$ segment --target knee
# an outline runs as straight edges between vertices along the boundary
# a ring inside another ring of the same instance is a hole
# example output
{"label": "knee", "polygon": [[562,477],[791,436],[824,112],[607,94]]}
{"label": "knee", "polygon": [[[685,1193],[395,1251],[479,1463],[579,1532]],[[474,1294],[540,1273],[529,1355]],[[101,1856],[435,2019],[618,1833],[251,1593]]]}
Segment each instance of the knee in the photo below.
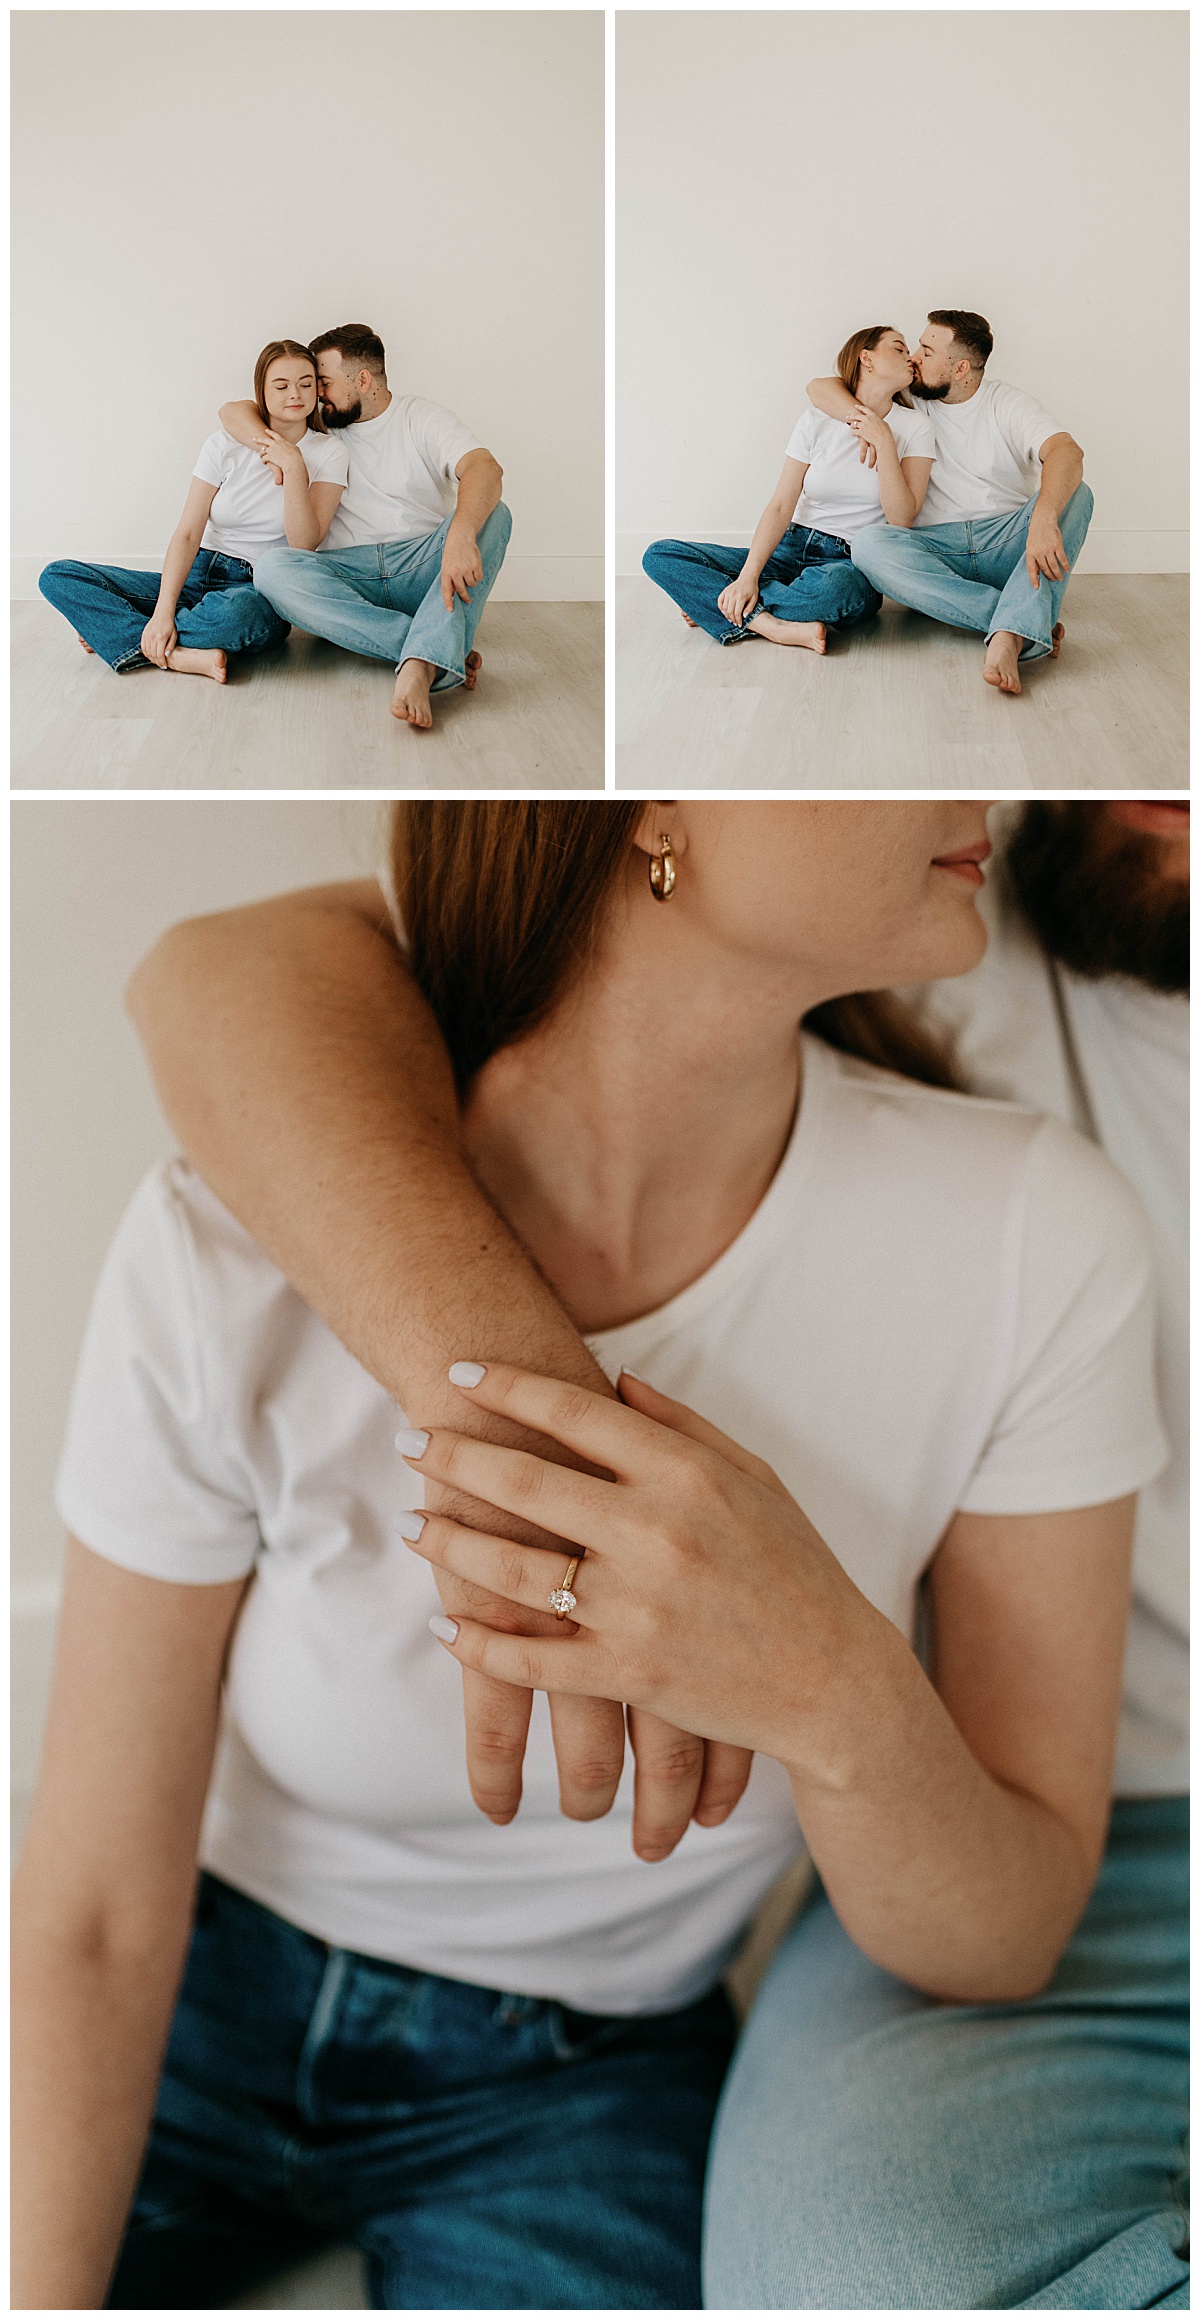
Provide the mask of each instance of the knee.
{"label": "knee", "polygon": [[40,574],[38,583],[39,591],[53,604],[62,586],[87,576],[87,567],[70,560],[58,560],[47,565]]}
{"label": "knee", "polygon": [[241,608],[242,623],[248,645],[260,649],[285,641],[290,632],[290,623],[279,614],[271,602],[256,587],[246,591],[250,601]]}
{"label": "knee", "polygon": [[838,575],[836,617],[846,621],[866,620],[881,609],[882,596],[864,572],[850,564],[842,567]]}
{"label": "knee", "polygon": [[511,512],[506,503],[500,501],[486,520],[482,530],[487,539],[489,546],[498,546],[502,555],[511,537],[512,525]]}
{"label": "knee", "polygon": [[1072,519],[1086,526],[1090,522],[1094,507],[1094,498],[1091,490],[1085,481],[1080,483],[1072,497],[1068,507]]}
{"label": "knee", "polygon": [[676,558],[684,544],[673,539],[660,539],[651,543],[644,553],[642,560],[642,568],[651,578],[656,578],[659,569]]}

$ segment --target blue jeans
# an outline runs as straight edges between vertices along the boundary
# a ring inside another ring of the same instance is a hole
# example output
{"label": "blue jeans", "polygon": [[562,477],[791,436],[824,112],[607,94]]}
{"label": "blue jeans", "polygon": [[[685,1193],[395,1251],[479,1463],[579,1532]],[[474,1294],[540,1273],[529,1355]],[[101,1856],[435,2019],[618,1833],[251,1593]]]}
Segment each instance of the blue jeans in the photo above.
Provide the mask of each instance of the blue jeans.
{"label": "blue jeans", "polygon": [[[1025,542],[1036,499],[1008,517],[971,519],[961,523],[905,529],[888,525],[872,527],[854,536],[854,564],[885,595],[946,624],[977,630],[989,637],[998,630],[1025,637],[1021,658],[1035,659],[1048,655],[1068,582],[1040,577],[1036,589],[1029,580],[1025,563]],[[1085,539],[1094,504],[1090,488],[1081,483],[1058,518],[1065,554],[1072,569]]]}
{"label": "blue jeans", "polygon": [[[763,569],[755,611],[764,610],[779,618],[799,622],[818,621],[833,629],[845,629],[878,613],[882,597],[851,564],[849,544],[841,538],[792,523]],[[745,562],[744,550],[673,540],[653,542],[643,557],[643,569],[699,627],[720,642],[757,633],[748,627],[736,628],[720,611],[716,600],[726,585],[740,574]]]}
{"label": "blue jeans", "polygon": [[500,502],[479,530],[477,541],[483,569],[483,580],[471,589],[469,605],[456,595],[448,612],[441,597],[441,559],[450,520],[425,538],[312,554],[285,548],[269,551],[255,562],[255,583],[288,621],[345,649],[399,665],[416,657],[436,665],[435,692],[461,686],[480,615],[502,564],[512,528],[509,510]]}
{"label": "blue jeans", "polygon": [[802,1917],[774,1959],[744,2033],[718,2117],[706,2204],[706,2290],[709,2306],[737,2309],[1187,2309],[1186,2215],[1178,2199],[1187,2121],[1187,1798],[1120,1801],[1094,1896],[1048,1990],[1036,1999],[1011,2005],[937,2005],[870,1963],[845,1935],[823,1896]]}
{"label": "blue jeans", "polygon": [[[152,666],[140,650],[141,634],[157,603],[162,575],[60,560],[47,566],[38,580],[41,592],[116,673]],[[289,634],[288,624],[255,588],[249,562],[203,548],[197,554],[181,590],[174,615],[179,644],[194,649],[222,648],[231,652],[259,652],[281,645]]]}
{"label": "blue jeans", "polygon": [[115,2309],[213,2309],[244,2293],[285,2264],[340,2239],[363,2249],[373,2306],[386,2309],[691,2308],[698,2306],[701,2194],[710,2127],[733,2042],[732,2012],[720,1991],[674,2014],[611,2018],[452,1981],[328,1946],[209,1875],[201,1879],[194,1935],[168,2047],[148,2153],[107,2302]]}

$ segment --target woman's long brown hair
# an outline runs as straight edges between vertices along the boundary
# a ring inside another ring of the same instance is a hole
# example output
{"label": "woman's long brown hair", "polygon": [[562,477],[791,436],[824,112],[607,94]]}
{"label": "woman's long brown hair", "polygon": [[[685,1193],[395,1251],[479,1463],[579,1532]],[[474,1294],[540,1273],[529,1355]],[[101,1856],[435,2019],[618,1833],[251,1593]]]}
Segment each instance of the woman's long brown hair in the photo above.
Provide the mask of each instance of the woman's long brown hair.
{"label": "woman's long brown hair", "polygon": [[[877,324],[855,332],[845,343],[837,356],[836,367],[839,377],[850,393],[857,396],[861,377],[862,353],[875,350],[882,338],[895,326]],[[897,390],[892,400],[912,409],[912,398],[906,390]]]}
{"label": "woman's long brown hair", "polygon": [[[461,1090],[492,1054],[535,1028],[586,966],[605,907],[627,861],[643,809],[643,801],[399,801],[392,807],[391,854],[395,894],[410,948],[410,963],[447,1043]],[[803,1024],[835,1049],[937,1088],[960,1086],[948,1053],[905,1004],[888,991],[836,998],[808,1011]]]}

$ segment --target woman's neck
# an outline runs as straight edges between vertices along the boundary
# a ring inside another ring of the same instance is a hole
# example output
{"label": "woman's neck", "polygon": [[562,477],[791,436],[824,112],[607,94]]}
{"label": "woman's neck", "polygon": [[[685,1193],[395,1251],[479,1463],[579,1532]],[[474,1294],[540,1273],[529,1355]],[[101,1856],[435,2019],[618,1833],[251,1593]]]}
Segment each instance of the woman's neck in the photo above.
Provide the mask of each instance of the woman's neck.
{"label": "woman's neck", "polygon": [[271,418],[269,423],[273,431],[292,443],[301,443],[308,428],[308,416],[302,415],[297,419]]}
{"label": "woman's neck", "polygon": [[869,381],[859,385],[857,399],[878,416],[887,417],[893,405],[894,393],[878,384]]}
{"label": "woman's neck", "polygon": [[763,1197],[782,1158],[795,1112],[799,1081],[798,1020],[811,1000],[797,988],[794,965],[773,978],[760,961],[742,961],[680,926],[677,941],[665,919],[656,927],[635,911],[574,991],[532,1035],[489,1060],[470,1091],[464,1111],[465,1144],[474,1170],[581,1328],[594,1332],[652,1311],[703,1273],[742,1230]]}

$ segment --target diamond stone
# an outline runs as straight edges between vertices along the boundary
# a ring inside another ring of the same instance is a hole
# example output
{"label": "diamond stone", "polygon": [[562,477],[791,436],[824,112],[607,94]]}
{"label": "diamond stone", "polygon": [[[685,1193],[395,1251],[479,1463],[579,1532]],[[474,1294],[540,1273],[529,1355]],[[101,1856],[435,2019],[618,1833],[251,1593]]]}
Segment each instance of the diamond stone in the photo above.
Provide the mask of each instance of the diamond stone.
{"label": "diamond stone", "polygon": [[574,1612],[577,1607],[577,1597],[567,1588],[560,1588],[551,1593],[548,1599],[549,1607],[557,1613],[566,1615]]}

